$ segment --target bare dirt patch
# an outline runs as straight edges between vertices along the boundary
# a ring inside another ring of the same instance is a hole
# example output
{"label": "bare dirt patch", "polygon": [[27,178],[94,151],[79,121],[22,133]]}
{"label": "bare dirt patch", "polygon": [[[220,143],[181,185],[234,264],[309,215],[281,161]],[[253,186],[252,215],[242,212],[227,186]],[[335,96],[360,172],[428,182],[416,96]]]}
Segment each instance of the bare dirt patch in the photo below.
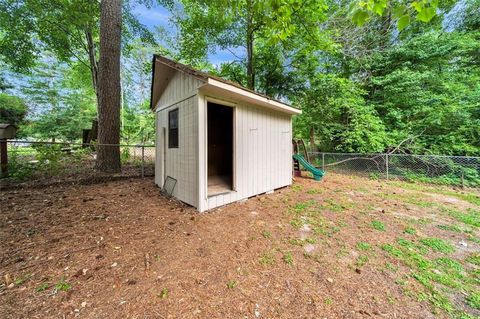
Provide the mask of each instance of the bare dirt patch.
{"label": "bare dirt patch", "polygon": [[[93,185],[55,186],[40,189],[25,189],[0,192],[0,239],[0,318],[55,318],[59,317],[106,318],[142,317],[148,318],[442,318],[450,315],[421,296],[430,292],[411,276],[412,269],[401,260],[394,258],[383,249],[382,245],[396,243],[400,237],[414,241],[422,237],[438,237],[456,244],[462,241],[467,242],[468,254],[479,249],[477,228],[461,223],[441,207],[448,204],[450,210],[464,202],[445,202],[427,194],[410,196],[411,190],[406,191],[396,184],[331,174],[320,183],[305,178],[297,179],[292,187],[223,207],[204,214],[198,214],[191,208],[164,197],[150,179],[123,180]],[[456,303],[473,316],[477,313],[460,294],[454,294]],[[454,224],[468,232],[438,228],[438,224]],[[457,257],[457,251],[450,255],[463,263],[464,255]],[[415,230],[414,234],[405,233],[408,226]],[[468,264],[470,271],[478,266]]]}

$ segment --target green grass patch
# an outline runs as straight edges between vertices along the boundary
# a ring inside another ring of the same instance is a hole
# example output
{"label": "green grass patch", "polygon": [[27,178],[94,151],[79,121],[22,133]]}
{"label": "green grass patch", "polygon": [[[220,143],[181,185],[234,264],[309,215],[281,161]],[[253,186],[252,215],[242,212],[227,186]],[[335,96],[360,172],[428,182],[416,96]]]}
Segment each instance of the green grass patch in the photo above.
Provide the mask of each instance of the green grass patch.
{"label": "green grass patch", "polygon": [[39,285],[35,290],[38,292],[42,292],[48,289],[49,288],[49,284],[47,283],[43,283]]}
{"label": "green grass patch", "polygon": [[70,284],[64,280],[63,276],[55,286],[55,291],[68,291],[72,288],[71,284]]}
{"label": "green grass patch", "polygon": [[359,256],[356,261],[355,265],[360,268],[361,267],[365,265],[368,261],[369,260],[368,256],[362,255],[363,256]]}
{"label": "green grass patch", "polygon": [[409,226],[404,229],[404,233],[412,235],[415,235],[416,233],[416,229],[412,227]]}
{"label": "green grass patch", "polygon": [[444,230],[451,231],[459,233],[462,233],[462,229],[458,226],[453,224],[454,225],[437,225],[437,228]]}
{"label": "green grass patch", "polygon": [[289,265],[293,265],[294,263],[293,257],[291,252],[289,250],[288,252],[284,252],[282,258],[285,263]]}
{"label": "green grass patch", "polygon": [[448,242],[444,240],[437,238],[432,237],[430,238],[424,238],[420,240],[421,243],[426,246],[430,248],[434,251],[443,253],[448,254],[446,253],[451,253],[455,251],[455,248]]}
{"label": "green grass patch", "polygon": [[270,252],[265,252],[260,256],[259,261],[259,263],[264,266],[271,266],[275,264],[276,263],[274,255]]}
{"label": "green grass patch", "polygon": [[480,253],[474,253],[467,257],[466,261],[470,263],[475,265],[480,266]]}
{"label": "green grass patch", "polygon": [[364,242],[358,242],[356,246],[358,250],[365,251],[371,250],[372,246],[368,243]]}
{"label": "green grass patch", "polygon": [[376,230],[381,231],[385,231],[386,229],[384,223],[380,221],[376,220],[375,220],[371,222],[372,227]]}
{"label": "green grass patch", "polygon": [[467,297],[467,299],[466,299],[470,307],[474,308],[475,309],[479,309],[480,311],[480,292],[478,291],[476,292],[474,292]]}
{"label": "green grass patch", "polygon": [[465,212],[463,212],[456,210],[452,209],[448,209],[447,212],[449,215],[458,221],[464,223],[464,224],[476,227],[480,227],[480,211],[472,210],[474,209],[469,209]]}
{"label": "green grass patch", "polygon": [[475,274],[468,273],[460,262],[452,258],[444,257],[430,259],[426,256],[430,248],[435,251],[447,252],[451,252],[453,248],[450,244],[437,238],[429,238],[421,239],[418,243],[408,240],[400,238],[396,244],[388,244],[382,245],[382,249],[387,252],[394,258],[402,262],[411,269],[410,275],[423,286],[428,290],[426,292],[422,292],[417,296],[419,300],[428,300],[435,307],[443,310],[455,318],[470,318],[461,310],[455,308],[455,304],[450,301],[445,293],[449,289],[453,289],[457,291],[467,292],[471,298],[468,302],[472,308],[475,304],[477,279],[474,278]]}

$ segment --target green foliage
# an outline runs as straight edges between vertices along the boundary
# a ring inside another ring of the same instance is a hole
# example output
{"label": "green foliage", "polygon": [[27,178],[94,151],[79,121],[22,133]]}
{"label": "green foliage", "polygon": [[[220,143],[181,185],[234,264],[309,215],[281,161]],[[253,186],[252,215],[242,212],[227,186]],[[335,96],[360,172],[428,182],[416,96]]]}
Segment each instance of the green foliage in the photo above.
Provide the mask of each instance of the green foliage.
{"label": "green foliage", "polygon": [[468,296],[466,300],[471,307],[476,309],[480,309],[480,292],[474,292]]}
{"label": "green foliage", "polygon": [[48,289],[49,288],[49,284],[48,283],[44,283],[40,285],[35,289],[38,292],[42,292]]}
{"label": "green foliage", "polygon": [[448,214],[455,219],[467,225],[473,226],[476,227],[480,227],[480,211],[469,208],[466,212],[462,212],[457,210],[451,209],[447,210]]}
{"label": "green foliage", "polygon": [[271,266],[275,264],[275,256],[270,252],[265,252],[260,256],[259,261],[259,263],[264,266]]}
{"label": "green foliage", "polygon": [[302,94],[295,97],[295,104],[302,108],[303,114],[295,119],[296,134],[300,137],[307,138],[312,127],[316,136],[321,142],[318,147],[323,150],[334,150],[348,152],[378,152],[383,150],[387,144],[385,128],[376,112],[371,106],[366,104],[364,97],[366,93],[359,85],[351,80],[334,75],[317,74],[310,87],[305,89]]}
{"label": "green foliage", "polygon": [[283,254],[282,258],[285,263],[289,265],[293,265],[294,262],[293,259],[292,253],[288,251],[288,252],[283,253]]}
{"label": "green foliage", "polygon": [[68,291],[72,288],[71,284],[70,284],[64,280],[63,276],[57,284],[56,283],[54,288],[56,292],[60,291]]}
{"label": "green foliage", "polygon": [[0,123],[6,123],[16,125],[22,124],[24,120],[28,110],[28,108],[24,100],[16,96],[14,96],[4,93],[0,93]]}
{"label": "green foliage", "polygon": [[426,246],[431,248],[432,250],[443,253],[448,254],[446,253],[451,253],[455,251],[455,248],[449,243],[441,239],[437,238],[425,238],[420,240],[421,243]]}
{"label": "green foliage", "polygon": [[377,230],[380,231],[385,231],[385,226],[381,221],[375,220],[371,222],[372,227]]}
{"label": "green foliage", "polygon": [[367,251],[371,249],[371,245],[368,243],[364,242],[360,242],[358,243],[357,244],[357,249],[364,251]]}
{"label": "green foliage", "polygon": [[404,233],[412,235],[416,234],[416,229],[412,227],[406,227],[404,231]]}

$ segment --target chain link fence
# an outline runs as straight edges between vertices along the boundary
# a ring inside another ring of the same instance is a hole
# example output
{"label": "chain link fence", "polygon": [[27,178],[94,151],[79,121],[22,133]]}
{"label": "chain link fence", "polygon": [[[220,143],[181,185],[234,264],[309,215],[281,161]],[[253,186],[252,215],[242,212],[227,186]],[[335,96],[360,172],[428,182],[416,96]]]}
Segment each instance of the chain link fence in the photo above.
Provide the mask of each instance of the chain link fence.
{"label": "chain link fence", "polygon": [[450,156],[424,155],[398,154],[365,154],[309,152],[310,161],[316,166],[327,172],[331,171],[336,173],[360,175],[372,178],[398,179],[431,183],[472,187],[480,187],[480,157]]}
{"label": "chain link fence", "polygon": [[[155,145],[130,145],[124,144],[114,145],[48,142],[26,141],[13,140],[7,142],[8,166],[8,175],[0,178],[0,188],[7,188],[17,186],[34,186],[64,183],[95,183],[93,182],[121,178],[154,176],[155,150]],[[102,173],[96,169],[96,159],[98,151],[102,146],[107,152],[120,150],[121,166],[121,172],[113,174]]]}

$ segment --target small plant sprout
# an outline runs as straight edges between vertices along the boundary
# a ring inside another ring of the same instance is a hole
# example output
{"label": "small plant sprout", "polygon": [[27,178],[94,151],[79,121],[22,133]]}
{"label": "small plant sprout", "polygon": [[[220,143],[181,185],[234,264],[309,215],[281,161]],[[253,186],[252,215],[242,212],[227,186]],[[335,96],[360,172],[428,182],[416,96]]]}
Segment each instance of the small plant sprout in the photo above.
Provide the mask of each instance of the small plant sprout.
{"label": "small plant sprout", "polygon": [[38,292],[42,292],[48,289],[49,288],[49,284],[47,283],[42,283],[42,284],[38,286],[35,290]]}
{"label": "small plant sprout", "polygon": [[262,232],[262,236],[266,239],[270,239],[272,236],[271,232],[265,230],[265,231]]}
{"label": "small plant sprout", "polygon": [[268,252],[266,252],[262,254],[259,259],[259,263],[264,266],[270,266],[275,264],[275,260],[274,256],[270,253]]}
{"label": "small plant sprout", "polygon": [[356,266],[358,267],[362,267],[363,266],[368,262],[368,256],[366,256],[362,255],[364,256],[359,256],[356,262]]}
{"label": "small plant sprout", "polygon": [[286,252],[284,253],[282,258],[285,263],[289,265],[293,265],[294,261],[293,262],[293,257],[291,252]]}
{"label": "small plant sprout", "polygon": [[68,291],[73,287],[63,279],[65,278],[63,276],[57,284],[56,284],[54,288],[55,292],[64,291]]}
{"label": "small plant sprout", "polygon": [[228,280],[227,287],[228,289],[232,289],[236,287],[238,283],[237,282],[236,280],[230,280],[229,282]]}
{"label": "small plant sprout", "polygon": [[167,288],[163,288],[158,296],[159,296],[159,298],[163,299],[167,298],[169,294],[169,290]]}

